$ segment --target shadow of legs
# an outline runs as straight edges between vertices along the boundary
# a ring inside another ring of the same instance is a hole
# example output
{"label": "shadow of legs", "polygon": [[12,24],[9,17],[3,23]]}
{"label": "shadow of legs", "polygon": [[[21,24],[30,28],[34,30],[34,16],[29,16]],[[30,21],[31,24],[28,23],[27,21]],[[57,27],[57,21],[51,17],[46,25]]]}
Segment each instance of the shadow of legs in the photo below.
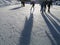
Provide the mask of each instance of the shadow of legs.
{"label": "shadow of legs", "polygon": [[18,45],[29,45],[30,43],[30,39],[32,30],[33,24],[33,15],[30,14],[30,16],[28,20],[26,17],[24,28],[22,31],[20,39],[20,44]]}
{"label": "shadow of legs", "polygon": [[[57,45],[60,45],[60,35],[55,31],[55,28],[52,25],[50,21],[50,18],[49,17],[47,17],[47,14],[42,14],[42,16],[44,19],[54,40],[55,40],[56,43],[55,45],[57,44]],[[52,42],[52,45],[55,43]],[[51,39],[51,38],[50,38]],[[53,41],[53,40],[52,41]]]}
{"label": "shadow of legs", "polygon": [[60,26],[53,20],[55,19],[53,19],[46,13],[45,13],[48,18],[49,18],[53,25],[57,30],[59,33],[60,31]]}
{"label": "shadow of legs", "polygon": [[50,12],[49,14],[60,23],[60,20],[56,17]]}

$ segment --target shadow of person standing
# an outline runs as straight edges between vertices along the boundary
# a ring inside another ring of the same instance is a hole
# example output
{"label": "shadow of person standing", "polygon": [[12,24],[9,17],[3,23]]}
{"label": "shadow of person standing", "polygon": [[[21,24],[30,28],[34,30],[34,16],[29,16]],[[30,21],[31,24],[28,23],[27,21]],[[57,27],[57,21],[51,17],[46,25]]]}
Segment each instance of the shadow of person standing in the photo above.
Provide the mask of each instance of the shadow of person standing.
{"label": "shadow of person standing", "polygon": [[31,35],[33,24],[33,14],[30,14],[30,16],[28,20],[26,16],[26,18],[24,28],[21,33],[20,41],[18,42],[20,42],[19,45],[30,45],[30,41]]}

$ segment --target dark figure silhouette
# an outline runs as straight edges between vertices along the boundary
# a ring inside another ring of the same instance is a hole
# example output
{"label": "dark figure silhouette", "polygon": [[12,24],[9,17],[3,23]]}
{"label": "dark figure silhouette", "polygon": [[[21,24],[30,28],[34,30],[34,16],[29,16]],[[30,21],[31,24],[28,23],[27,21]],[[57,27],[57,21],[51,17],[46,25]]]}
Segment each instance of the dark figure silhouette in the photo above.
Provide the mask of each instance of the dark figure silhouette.
{"label": "dark figure silhouette", "polygon": [[44,1],[43,4],[44,8],[43,11],[45,12],[46,11],[46,7],[47,1]]}
{"label": "dark figure silhouette", "polygon": [[47,0],[48,12],[50,12],[50,8],[52,4],[52,0],[48,1]]}
{"label": "dark figure silhouette", "polygon": [[23,5],[20,5],[24,7],[25,5],[25,0],[21,0],[21,4]]}
{"label": "dark figure silhouette", "polygon": [[32,10],[32,8],[34,13],[34,11],[35,1],[31,1],[31,4],[32,6],[30,10]]}
{"label": "dark figure silhouette", "polygon": [[39,10],[43,12],[43,2],[39,3],[41,4],[41,10]]}
{"label": "dark figure silhouette", "polygon": [[41,10],[39,10],[43,12],[42,13],[46,11],[46,7],[47,1],[43,1],[42,3],[41,1]]}

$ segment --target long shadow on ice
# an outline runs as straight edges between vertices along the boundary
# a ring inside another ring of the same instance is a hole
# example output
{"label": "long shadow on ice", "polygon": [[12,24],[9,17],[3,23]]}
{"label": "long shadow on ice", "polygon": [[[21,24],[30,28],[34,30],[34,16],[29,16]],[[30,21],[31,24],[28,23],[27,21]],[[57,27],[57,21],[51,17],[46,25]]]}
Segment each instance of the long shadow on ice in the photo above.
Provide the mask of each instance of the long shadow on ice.
{"label": "long shadow on ice", "polygon": [[20,41],[19,45],[29,45],[30,43],[31,34],[33,25],[33,14],[30,14],[30,16],[28,20],[26,17],[24,28],[22,31],[20,39]]}
{"label": "long shadow on ice", "polygon": [[54,22],[52,21],[53,19],[52,20],[50,16],[49,18],[49,15],[42,13],[42,17],[43,17],[47,25],[52,36],[52,38],[49,33],[46,32],[46,33],[50,40],[52,44],[53,45],[60,45],[60,34],[58,34],[56,30],[52,24],[53,24],[56,22],[52,23]]}
{"label": "long shadow on ice", "polygon": [[56,17],[50,12],[49,14],[60,23],[60,20]]}
{"label": "long shadow on ice", "polygon": [[53,18],[50,17],[52,16],[50,16],[46,13],[45,12],[46,15],[50,20],[55,28],[56,28],[57,32],[59,32],[60,34],[60,25],[57,24]]}

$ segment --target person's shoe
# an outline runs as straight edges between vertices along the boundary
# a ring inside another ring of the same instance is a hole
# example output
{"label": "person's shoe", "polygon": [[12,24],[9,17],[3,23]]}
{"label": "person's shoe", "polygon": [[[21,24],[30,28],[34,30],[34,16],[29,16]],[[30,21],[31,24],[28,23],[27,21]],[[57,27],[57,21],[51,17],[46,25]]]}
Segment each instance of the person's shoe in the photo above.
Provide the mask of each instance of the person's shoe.
{"label": "person's shoe", "polygon": [[47,11],[50,12],[50,10]]}
{"label": "person's shoe", "polygon": [[22,6],[25,7],[25,5]]}

